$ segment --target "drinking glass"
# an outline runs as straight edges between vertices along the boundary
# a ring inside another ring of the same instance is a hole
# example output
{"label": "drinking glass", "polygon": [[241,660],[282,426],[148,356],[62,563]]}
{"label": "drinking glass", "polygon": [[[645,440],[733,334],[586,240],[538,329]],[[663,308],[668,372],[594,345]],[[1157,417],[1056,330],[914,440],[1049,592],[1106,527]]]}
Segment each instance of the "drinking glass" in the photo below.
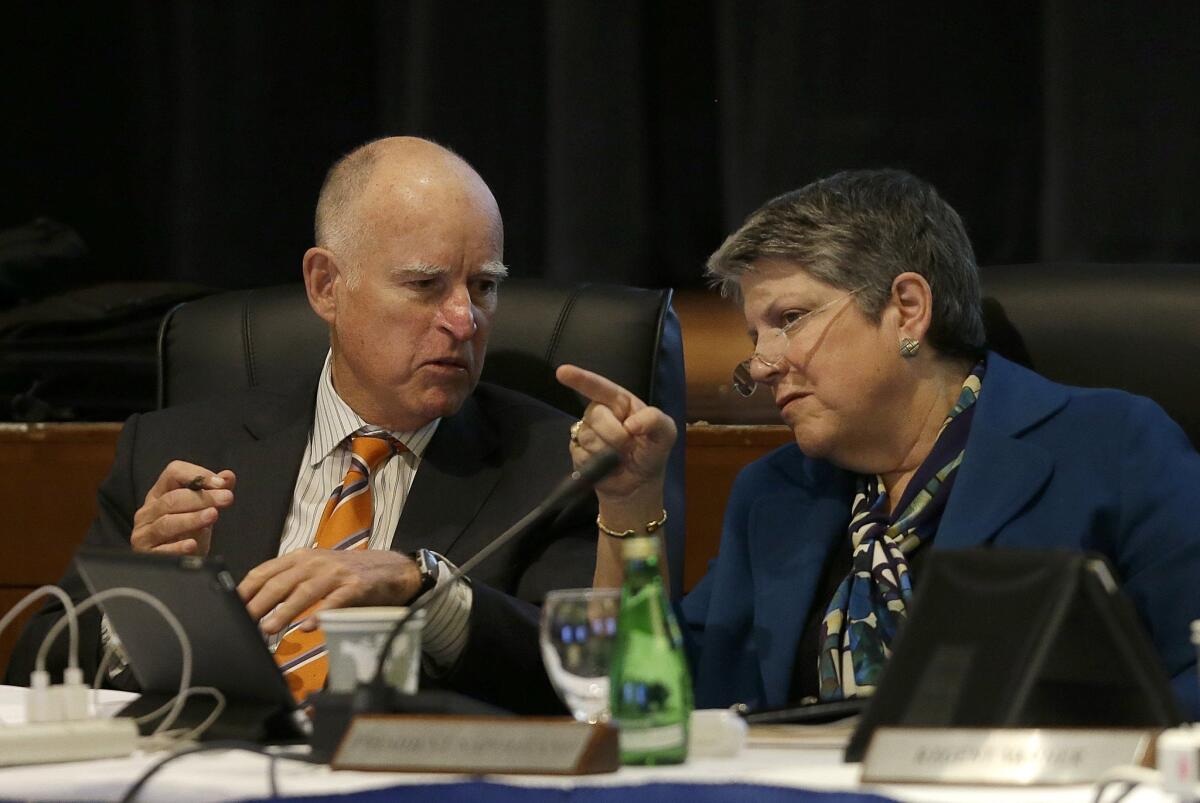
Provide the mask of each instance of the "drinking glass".
{"label": "drinking glass", "polygon": [[586,589],[555,590],[548,593],[542,607],[539,639],[547,674],[557,693],[577,721],[591,723],[606,722],[609,717],[609,669],[620,599],[620,589]]}
{"label": "drinking glass", "polygon": [[[371,681],[374,676],[380,652],[396,621],[408,614],[408,607],[353,607],[325,609],[317,612],[318,621],[325,635],[328,660],[328,689],[337,692],[353,691],[359,684]],[[405,624],[391,646],[389,657],[384,669],[386,682],[406,694],[417,693],[420,669],[421,637],[425,616],[425,610],[418,610]]]}

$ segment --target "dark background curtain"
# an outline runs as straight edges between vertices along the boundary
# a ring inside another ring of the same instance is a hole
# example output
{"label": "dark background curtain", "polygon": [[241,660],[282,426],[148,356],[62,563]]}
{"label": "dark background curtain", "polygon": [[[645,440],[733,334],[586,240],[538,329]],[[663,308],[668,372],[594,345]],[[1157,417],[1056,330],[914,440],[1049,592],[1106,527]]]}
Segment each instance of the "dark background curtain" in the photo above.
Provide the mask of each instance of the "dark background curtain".
{"label": "dark background curtain", "polygon": [[1056,0],[1039,3],[957,3],[936,7],[907,3],[559,0],[494,2],[142,2],[6,5],[0,72],[0,230],[43,214],[76,227],[91,248],[94,279],[182,279],[227,288],[297,280],[300,256],[311,241],[311,213],[325,168],[338,155],[367,139],[400,132],[432,137],[465,155],[493,187],[507,223],[507,260],[517,274],[683,287],[700,286],[702,260],[745,215],[768,197],[843,167],[901,165],[931,180],[964,216],[983,264],[1026,260],[1200,261],[1200,44],[1200,3]]}

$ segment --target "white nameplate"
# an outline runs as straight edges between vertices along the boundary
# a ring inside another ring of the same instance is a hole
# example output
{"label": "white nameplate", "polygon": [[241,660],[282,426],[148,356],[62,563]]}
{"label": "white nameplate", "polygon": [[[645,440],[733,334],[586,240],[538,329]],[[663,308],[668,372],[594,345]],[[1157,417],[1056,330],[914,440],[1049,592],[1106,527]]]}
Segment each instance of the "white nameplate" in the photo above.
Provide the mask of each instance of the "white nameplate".
{"label": "white nameplate", "polygon": [[864,760],[862,781],[876,783],[910,782],[923,783],[1021,785],[1090,783],[1115,765],[1144,763],[1156,732],[1142,729],[951,729],[882,727],[874,734]]}
{"label": "white nameplate", "polygon": [[353,719],[331,763],[334,769],[437,772],[562,774],[585,774],[616,771],[619,765],[616,729],[606,725],[590,725],[563,718],[539,718],[409,715],[361,715]]}

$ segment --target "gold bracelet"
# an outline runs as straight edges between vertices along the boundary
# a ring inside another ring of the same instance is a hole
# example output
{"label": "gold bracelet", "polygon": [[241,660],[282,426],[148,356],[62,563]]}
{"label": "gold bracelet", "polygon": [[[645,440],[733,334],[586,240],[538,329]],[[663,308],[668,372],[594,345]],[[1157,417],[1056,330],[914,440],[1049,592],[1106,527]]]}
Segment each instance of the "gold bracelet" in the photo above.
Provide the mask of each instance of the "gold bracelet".
{"label": "gold bracelet", "polygon": [[[630,529],[622,531],[617,531],[606,526],[598,515],[596,519],[596,523],[599,530],[607,535],[618,538],[624,538],[636,536],[639,532],[634,529]],[[667,512],[664,507],[661,516],[657,520],[651,521],[645,524],[644,529],[645,533],[649,535],[658,531],[666,522],[668,518]]]}

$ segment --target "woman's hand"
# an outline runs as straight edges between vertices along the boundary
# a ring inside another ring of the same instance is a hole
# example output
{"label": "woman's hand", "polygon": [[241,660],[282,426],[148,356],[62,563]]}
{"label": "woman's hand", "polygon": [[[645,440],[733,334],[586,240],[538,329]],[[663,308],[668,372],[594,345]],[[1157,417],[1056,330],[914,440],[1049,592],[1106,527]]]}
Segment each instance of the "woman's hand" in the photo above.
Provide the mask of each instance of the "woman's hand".
{"label": "woman's hand", "polygon": [[606,448],[614,449],[621,457],[621,467],[595,487],[602,509],[608,505],[621,505],[627,501],[656,499],[660,510],[667,460],[677,435],[674,421],[658,408],[649,406],[626,389],[597,374],[572,365],[562,365],[556,372],[557,380],[590,400],[583,417],[573,430],[570,452],[574,465],[578,467],[592,456]]}

